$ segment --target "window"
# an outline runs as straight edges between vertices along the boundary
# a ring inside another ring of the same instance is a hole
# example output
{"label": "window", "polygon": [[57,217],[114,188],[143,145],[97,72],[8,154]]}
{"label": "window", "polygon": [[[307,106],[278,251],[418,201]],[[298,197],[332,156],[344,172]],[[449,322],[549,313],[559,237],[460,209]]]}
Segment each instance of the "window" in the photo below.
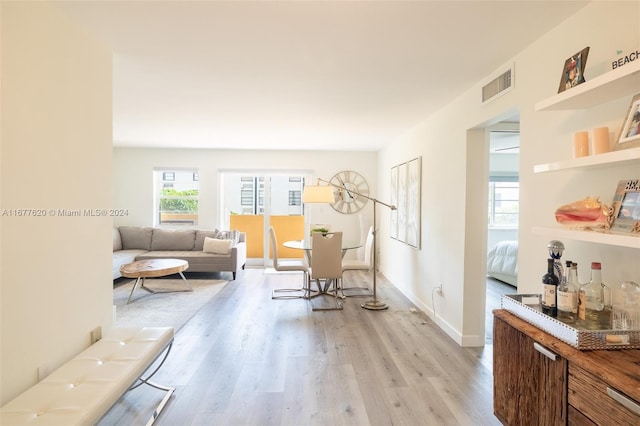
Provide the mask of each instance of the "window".
{"label": "window", "polygon": [[289,206],[300,206],[302,205],[301,198],[301,191],[297,190],[290,190],[289,193]]}
{"label": "window", "polygon": [[302,195],[302,188],[304,184],[302,177],[289,177],[289,187],[290,185],[289,194],[289,207],[303,206],[301,201]]}
{"label": "window", "polygon": [[519,183],[517,177],[507,176],[498,177],[492,176],[489,183],[489,227],[517,228],[518,224],[519,204]]}
{"label": "window", "polygon": [[254,177],[241,177],[240,180],[241,181],[240,198],[242,209],[242,213],[254,213]]}
{"label": "window", "polygon": [[189,169],[183,170],[178,169],[174,170],[162,169],[164,170],[154,170],[154,204],[155,218],[154,222],[157,226],[168,225],[189,225],[193,226],[198,224],[198,216],[199,174],[198,170]]}
{"label": "window", "polygon": [[270,197],[270,214],[277,215],[303,215],[302,191],[304,186],[304,179],[300,176],[288,176],[280,174],[274,174],[266,176],[249,175],[230,173],[225,176],[225,208],[232,214],[260,215],[265,214],[265,198],[266,194],[265,181],[268,185]]}

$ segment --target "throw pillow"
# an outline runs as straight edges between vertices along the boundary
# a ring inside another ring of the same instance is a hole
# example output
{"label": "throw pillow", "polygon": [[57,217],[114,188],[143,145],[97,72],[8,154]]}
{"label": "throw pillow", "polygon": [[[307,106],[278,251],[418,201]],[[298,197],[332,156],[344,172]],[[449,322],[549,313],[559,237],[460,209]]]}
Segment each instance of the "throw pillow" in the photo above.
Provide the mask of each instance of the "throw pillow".
{"label": "throw pillow", "polygon": [[204,241],[203,250],[205,252],[216,254],[230,254],[232,245],[232,240],[226,239],[221,239],[215,238],[205,237]]}
{"label": "throw pillow", "polygon": [[194,250],[198,251],[202,251],[203,249],[204,241],[205,237],[216,238],[219,232],[216,228],[215,230],[197,230],[196,233],[195,243]]}
{"label": "throw pillow", "polygon": [[239,231],[237,230],[231,230],[227,231],[220,231],[217,236],[216,238],[221,239],[227,239],[232,241],[232,246],[236,246],[239,241]]}

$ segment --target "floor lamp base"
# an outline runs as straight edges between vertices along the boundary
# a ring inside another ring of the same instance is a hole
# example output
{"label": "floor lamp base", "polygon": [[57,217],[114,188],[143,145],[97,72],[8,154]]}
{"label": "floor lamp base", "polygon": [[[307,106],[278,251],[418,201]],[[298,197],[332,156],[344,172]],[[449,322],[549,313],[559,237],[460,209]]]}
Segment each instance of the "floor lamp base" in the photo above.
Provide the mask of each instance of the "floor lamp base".
{"label": "floor lamp base", "polygon": [[361,305],[362,308],[370,310],[383,310],[389,308],[388,304],[376,299],[372,299],[362,304]]}

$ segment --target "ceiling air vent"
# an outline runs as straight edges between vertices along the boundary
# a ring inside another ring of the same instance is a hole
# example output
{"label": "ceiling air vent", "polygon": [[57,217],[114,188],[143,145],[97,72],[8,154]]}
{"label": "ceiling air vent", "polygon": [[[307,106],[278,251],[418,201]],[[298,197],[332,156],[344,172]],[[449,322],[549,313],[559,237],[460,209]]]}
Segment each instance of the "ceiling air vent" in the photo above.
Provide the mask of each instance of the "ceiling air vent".
{"label": "ceiling air vent", "polygon": [[513,88],[514,71],[513,66],[498,76],[482,87],[482,103],[485,103],[505,94]]}

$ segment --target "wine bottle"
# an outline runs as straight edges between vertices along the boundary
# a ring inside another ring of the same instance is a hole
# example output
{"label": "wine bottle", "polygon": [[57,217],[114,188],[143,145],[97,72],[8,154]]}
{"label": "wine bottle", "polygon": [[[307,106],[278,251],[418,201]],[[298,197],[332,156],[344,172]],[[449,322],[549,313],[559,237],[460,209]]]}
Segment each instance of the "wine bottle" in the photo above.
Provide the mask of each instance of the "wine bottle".
{"label": "wine bottle", "polygon": [[557,317],[557,292],[559,281],[558,277],[554,274],[554,261],[553,257],[548,259],[547,273],[543,275],[542,280],[543,287],[542,291],[541,300],[542,312],[547,315],[554,317]]}
{"label": "wine bottle", "polygon": [[570,261],[566,261],[566,269],[557,292],[558,319],[567,323],[575,323],[577,319],[578,296],[579,286],[577,283],[577,264]]}

